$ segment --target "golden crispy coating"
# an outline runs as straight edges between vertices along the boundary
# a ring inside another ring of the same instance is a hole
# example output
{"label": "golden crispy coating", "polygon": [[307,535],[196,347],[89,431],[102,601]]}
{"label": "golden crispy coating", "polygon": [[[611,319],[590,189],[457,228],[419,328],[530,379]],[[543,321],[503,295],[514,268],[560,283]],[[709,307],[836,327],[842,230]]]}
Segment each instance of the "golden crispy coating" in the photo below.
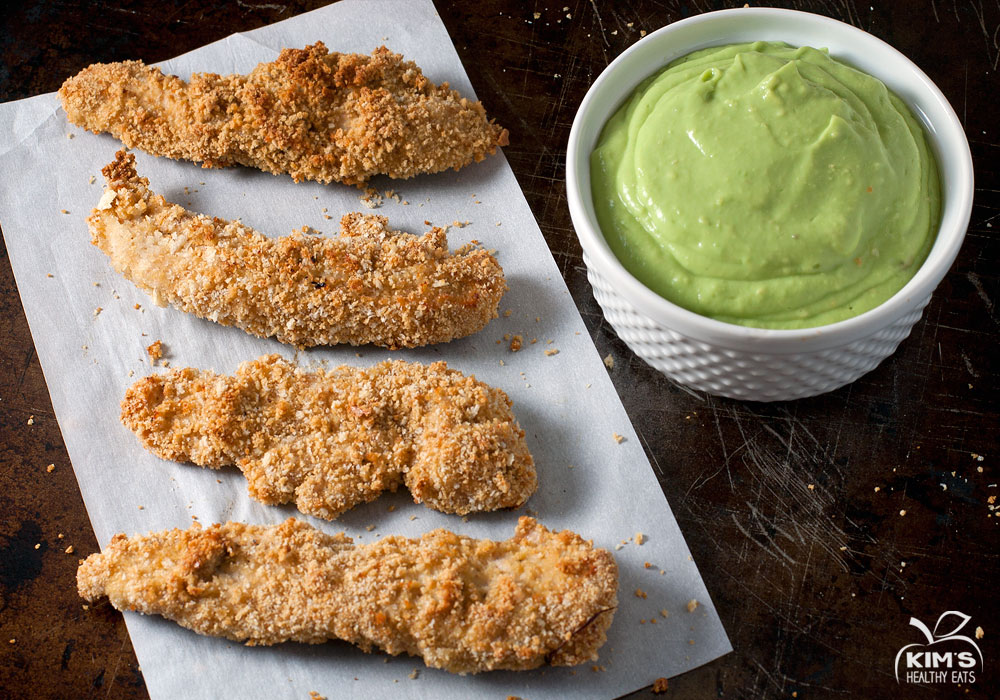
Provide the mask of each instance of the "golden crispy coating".
{"label": "golden crispy coating", "polygon": [[388,229],[385,217],[350,214],[342,217],[340,238],[327,238],[299,233],[272,239],[242,224],[195,214],[149,191],[147,179],[136,175],[134,155],[119,151],[114,162],[103,168],[109,187],[88,220],[93,243],[109,256],[113,267],[153,297],[154,301],[263,337],[271,337],[300,347],[344,343],[358,345],[372,343],[390,348],[419,346],[447,341],[474,333],[494,318],[506,286],[502,268],[488,252],[470,246],[449,254],[444,230],[435,228],[420,237]]}
{"label": "golden crispy coating", "polygon": [[552,532],[529,517],[521,517],[513,537],[503,542],[466,538],[444,530],[433,530],[417,540],[391,536],[369,545],[355,546],[344,535],[330,536],[292,518],[277,526],[255,526],[232,523],[131,537],[116,535],[107,549],[82,561],[77,575],[79,594],[90,602],[107,595],[113,607],[166,617],[195,632],[263,646],[288,641],[317,643],[339,638],[369,651],[376,647],[394,655],[404,653],[421,657],[428,666],[462,674],[501,669],[522,670],[545,665],[575,665],[596,659],[617,604],[617,567],[612,555],[569,531]]}
{"label": "golden crispy coating", "polygon": [[330,53],[320,41],[303,49],[284,49],[276,61],[260,64],[248,75],[193,74],[190,84],[137,61],[92,65],[65,82],[58,92],[70,122],[97,133],[108,132],[127,145],[156,155],[202,162],[206,168],[242,164],[273,173],[288,173],[297,181],[304,179],[360,185],[379,173],[398,179],[460,167],[483,158],[508,142],[508,132],[487,119],[481,102],[469,102],[446,84],[437,86],[427,80],[416,65],[382,47],[371,55]]}
{"label": "golden crispy coating", "polygon": [[236,464],[248,479],[250,496],[268,505],[294,502],[301,512],[329,519],[404,482],[417,502],[447,513],[465,513],[520,506],[537,488],[534,464],[505,393],[437,362],[428,366],[392,360],[365,369],[342,366],[332,370],[302,370],[276,354],[241,364],[234,377],[188,368],[143,378],[130,387],[122,403],[121,421],[138,436],[145,447],[163,459],[186,460],[212,468]]}

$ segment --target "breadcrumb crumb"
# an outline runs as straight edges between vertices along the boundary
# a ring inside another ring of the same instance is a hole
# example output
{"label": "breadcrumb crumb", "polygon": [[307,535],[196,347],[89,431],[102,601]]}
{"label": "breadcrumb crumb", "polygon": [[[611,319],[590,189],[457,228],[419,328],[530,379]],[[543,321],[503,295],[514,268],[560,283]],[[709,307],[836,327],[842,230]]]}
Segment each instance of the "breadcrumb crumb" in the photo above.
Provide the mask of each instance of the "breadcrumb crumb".
{"label": "breadcrumb crumb", "polygon": [[152,363],[154,364],[163,357],[163,345],[161,340],[156,340],[155,342],[146,347],[146,351]]}

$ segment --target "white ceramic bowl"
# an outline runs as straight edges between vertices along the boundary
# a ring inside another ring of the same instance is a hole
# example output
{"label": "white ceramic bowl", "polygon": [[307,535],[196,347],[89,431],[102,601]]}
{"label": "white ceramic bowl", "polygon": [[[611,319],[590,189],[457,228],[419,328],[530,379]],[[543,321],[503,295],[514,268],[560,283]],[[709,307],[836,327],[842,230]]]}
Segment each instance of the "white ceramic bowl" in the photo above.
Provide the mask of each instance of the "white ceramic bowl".
{"label": "white ceramic bowl", "polygon": [[[955,260],[970,220],[973,191],[973,169],[968,143],[960,123],[945,97],[921,70],[888,44],[852,26],[814,14],[769,8],[744,8],[707,13],[668,25],[634,44],[606,68],[587,93],[574,120],[568,144],[567,163],[568,203],[596,299],[618,334],[637,355],[675,381],[698,390],[739,399],[766,401],[802,398],[830,391],[856,380],[894,352],[921,315],[933,291]],[[940,169],[943,201],[942,220],[936,241],[925,263],[900,291],[877,308],[841,322],[802,330],[771,330],[742,327],[703,317],[665,300],[626,271],[605,242],[596,220],[591,193],[589,158],[604,124],[641,81],[673,60],[700,48],[765,39],[829,49],[831,55],[879,78],[909,105],[924,125]]]}

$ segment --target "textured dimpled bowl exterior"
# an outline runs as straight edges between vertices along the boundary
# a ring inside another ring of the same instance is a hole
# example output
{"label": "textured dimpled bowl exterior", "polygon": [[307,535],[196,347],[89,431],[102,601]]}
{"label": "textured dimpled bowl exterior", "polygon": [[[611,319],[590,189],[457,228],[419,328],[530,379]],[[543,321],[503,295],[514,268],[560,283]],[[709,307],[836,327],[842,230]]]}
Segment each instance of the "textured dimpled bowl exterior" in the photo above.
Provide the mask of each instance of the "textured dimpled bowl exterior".
{"label": "textured dimpled bowl exterior", "polygon": [[[971,216],[973,181],[971,154],[962,126],[945,97],[922,71],[888,44],[852,26],[810,13],[766,8],[744,8],[707,13],[671,24],[645,37],[620,55],[597,79],[582,102],[573,123],[567,151],[567,192],[571,217],[584,252],[584,259],[596,300],[621,339],[642,359],[681,385],[717,395],[756,401],[788,400],[818,395],[853,382],[893,353],[919,319],[933,292],[956,258]],[[614,256],[599,230],[591,196],[589,158],[604,125],[639,82],[673,60],[701,48],[760,40],[828,48],[833,56],[879,78],[908,104],[924,125],[940,171],[942,187],[942,220],[935,243],[925,263],[900,291],[877,308],[839,323],[799,330],[754,329],[721,322],[690,312],[664,299],[635,279]]]}

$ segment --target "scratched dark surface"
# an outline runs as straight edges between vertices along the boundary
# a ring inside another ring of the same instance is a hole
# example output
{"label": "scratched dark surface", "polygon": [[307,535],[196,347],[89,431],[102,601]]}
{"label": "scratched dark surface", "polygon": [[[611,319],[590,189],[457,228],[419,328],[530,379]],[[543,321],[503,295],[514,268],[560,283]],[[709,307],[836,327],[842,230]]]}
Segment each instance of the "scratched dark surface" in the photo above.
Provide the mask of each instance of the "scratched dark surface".
{"label": "scratched dark surface", "polygon": [[[564,148],[575,109],[590,83],[608,62],[646,32],[695,13],[744,4],[740,2],[602,1],[589,0],[461,2],[438,0],[438,7],[480,97],[512,136],[505,151],[601,354],[617,359],[611,373],[706,581],[736,651],[670,682],[665,698],[997,697],[1000,657],[998,519],[988,499],[997,494],[998,418],[1000,251],[995,232],[1000,228],[1000,80],[1000,4],[995,0],[879,1],[823,0],[764,4],[810,10],[857,25],[894,45],[923,68],[951,100],[969,135],[977,173],[976,201],[968,237],[956,263],[907,341],[892,358],[853,385],[816,399],[765,406],[686,393],[632,356],[606,323],[591,294],[565,203]],[[57,426],[4,248],[0,280],[0,698],[146,698],[146,690],[121,616],[105,604],[84,611],[74,589],[76,562],[97,547]],[[10,100],[55,90],[63,80],[91,62],[130,59],[161,60],[239,31],[273,22],[326,3],[241,0],[231,4],[194,0],[178,4],[143,2],[29,2],[0,9],[0,100]],[[985,670],[972,686],[896,686],[892,662],[898,649],[921,638],[908,622],[912,615],[930,625],[946,610],[962,610],[984,629]],[[635,685],[651,683],[660,674],[652,667]]]}

